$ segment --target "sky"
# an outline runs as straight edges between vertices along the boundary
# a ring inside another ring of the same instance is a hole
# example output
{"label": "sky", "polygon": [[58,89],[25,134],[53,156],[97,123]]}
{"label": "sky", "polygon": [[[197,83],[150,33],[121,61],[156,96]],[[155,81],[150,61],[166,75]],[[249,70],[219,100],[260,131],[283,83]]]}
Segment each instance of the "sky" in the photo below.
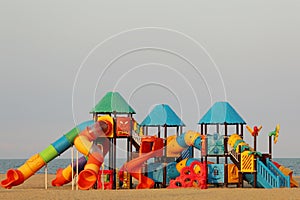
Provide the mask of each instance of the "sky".
{"label": "sky", "polygon": [[[88,111],[109,91],[118,91],[136,111],[135,119],[141,122],[154,105],[164,103],[170,105],[187,125],[185,129],[199,130],[197,123],[215,101],[228,101],[251,127],[258,125],[264,126],[258,138],[258,151],[268,152],[268,134],[279,123],[281,127],[278,143],[273,146],[274,157],[299,157],[299,147],[300,79],[299,57],[300,47],[300,2],[296,0],[234,1],[148,1],[50,1],[44,2],[31,0],[25,1],[4,1],[0,2],[0,118],[0,159],[15,158],[27,158],[45,148],[77,124],[92,118]],[[253,138],[245,131],[245,140],[253,147]],[[66,152],[62,157],[70,157],[70,153]]]}

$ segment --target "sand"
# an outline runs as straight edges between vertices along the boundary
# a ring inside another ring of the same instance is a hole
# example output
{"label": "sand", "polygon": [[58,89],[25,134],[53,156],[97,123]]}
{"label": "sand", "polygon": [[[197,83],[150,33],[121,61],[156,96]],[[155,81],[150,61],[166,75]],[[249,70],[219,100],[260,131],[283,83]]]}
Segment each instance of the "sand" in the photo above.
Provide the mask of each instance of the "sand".
{"label": "sand", "polygon": [[[0,199],[15,199],[17,200],[44,199],[108,199],[128,200],[129,199],[145,199],[149,200],[153,199],[158,200],[170,200],[183,199],[187,200],[192,199],[212,199],[216,200],[221,199],[232,199],[230,200],[239,199],[268,199],[272,200],[281,199],[288,199],[292,200],[296,199],[300,199],[300,189],[298,188],[265,189],[241,188],[210,188],[205,190],[195,189],[168,189],[126,190],[109,190],[101,191],[103,190],[75,191],[77,190],[71,191],[71,184],[61,187],[52,187],[50,182],[54,177],[54,175],[48,175],[48,190],[44,189],[45,183],[44,175],[39,174],[32,177],[24,183],[9,190],[0,188]],[[0,174],[0,181],[5,178],[5,174]],[[296,181],[300,182],[300,177],[296,177]]]}

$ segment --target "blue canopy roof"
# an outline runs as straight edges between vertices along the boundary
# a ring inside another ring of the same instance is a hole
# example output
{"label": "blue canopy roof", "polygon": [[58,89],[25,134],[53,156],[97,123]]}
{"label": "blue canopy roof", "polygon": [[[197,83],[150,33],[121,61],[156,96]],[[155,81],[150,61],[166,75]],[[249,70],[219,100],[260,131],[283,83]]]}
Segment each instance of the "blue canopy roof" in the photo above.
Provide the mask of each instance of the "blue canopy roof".
{"label": "blue canopy roof", "polygon": [[208,111],[199,121],[198,124],[223,124],[225,123],[230,124],[247,124],[231,105],[227,102],[216,102]]}
{"label": "blue canopy roof", "polygon": [[163,125],[172,126],[185,126],[185,125],[182,121],[171,108],[171,107],[165,104],[159,104],[161,105],[156,105],[153,109],[147,116],[140,125],[145,126],[165,126]]}

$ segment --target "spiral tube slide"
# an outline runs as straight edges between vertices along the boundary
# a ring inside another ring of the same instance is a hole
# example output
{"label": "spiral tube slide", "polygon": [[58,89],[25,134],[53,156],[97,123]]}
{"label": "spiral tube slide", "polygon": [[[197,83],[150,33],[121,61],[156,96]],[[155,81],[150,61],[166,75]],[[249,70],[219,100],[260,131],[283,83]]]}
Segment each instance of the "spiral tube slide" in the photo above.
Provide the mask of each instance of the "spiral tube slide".
{"label": "spiral tube slide", "polygon": [[102,148],[94,143],[92,142],[99,137],[104,137],[110,136],[113,128],[113,119],[109,116],[103,116],[98,119],[98,123],[96,123],[92,126],[88,127],[77,136],[74,140],[74,144],[78,151],[89,158],[83,170],[79,173],[78,178],[78,182],[77,182],[79,189],[83,190],[87,190],[93,187],[93,186],[97,180],[98,173],[101,165],[103,162],[104,156],[107,152],[109,148],[108,143],[110,142],[107,140],[102,144]]}
{"label": "spiral tube slide", "polygon": [[65,151],[73,145],[73,141],[82,130],[86,127],[94,123],[94,121],[86,121],[77,126],[68,132],[56,141],[39,153],[34,155],[27,160],[24,164],[17,169],[9,169],[6,175],[6,179],[0,183],[3,188],[9,189],[22,183],[34,174],[46,164]]}
{"label": "spiral tube slide", "polygon": [[[250,147],[249,144],[248,144],[237,134],[233,134],[229,137],[228,142],[228,144],[238,153],[241,153],[247,150],[250,151],[254,151],[253,148]],[[239,148],[242,151],[240,152],[239,152]]]}
{"label": "spiral tube slide", "polygon": [[[89,161],[91,150],[96,151],[101,155],[96,157],[100,160],[102,160],[102,153],[105,156],[109,149],[109,142],[106,138],[102,143],[102,150],[96,145],[91,143],[98,137],[105,137],[111,133],[113,121],[111,117],[107,116],[101,116],[98,120],[98,122],[92,126],[88,127],[79,134],[74,140],[74,144],[78,151],[85,155],[78,160],[78,173],[84,170],[87,163],[90,164],[87,166],[94,166],[95,169],[102,164],[102,161],[99,163],[97,159],[94,159],[95,155]],[[72,173],[74,176],[76,171],[77,165],[76,167],[76,162],[74,162],[73,169],[71,164],[64,169],[58,169],[56,173],[56,178],[52,182],[52,186],[61,186],[68,183],[72,181]],[[89,189],[89,186],[84,186],[85,179],[81,179],[81,188]],[[97,165],[91,165],[95,163]],[[97,172],[97,170],[94,171]]]}
{"label": "spiral tube slide", "polygon": [[[77,166],[77,164],[74,160],[73,165],[73,170],[72,168],[72,164],[68,165],[65,169],[61,168],[58,169],[56,174],[56,178],[53,180],[52,181],[52,186],[61,186],[70,182],[71,182],[72,178],[72,171],[74,175],[75,174]],[[78,159],[78,170],[79,172],[83,170],[87,162],[87,158],[84,156],[83,156]]]}
{"label": "spiral tube slide", "polygon": [[201,150],[202,144],[202,137],[206,137],[200,134],[200,133],[189,130],[189,131],[186,132],[178,136],[174,135],[167,138],[167,156],[176,156],[184,150],[188,148],[189,146],[193,146],[198,149]]}
{"label": "spiral tube slide", "polygon": [[[167,138],[167,155],[170,156],[176,156],[190,146],[193,146],[198,149],[201,150],[202,146],[202,142],[205,136],[204,136],[197,132],[191,131],[190,130],[178,136],[174,135]],[[174,162],[169,163],[167,167],[167,173],[170,178],[175,178],[179,176],[181,171],[183,167],[189,166],[190,162],[195,161],[194,159],[185,159],[178,163]],[[187,166],[187,162],[188,160],[188,164]]]}

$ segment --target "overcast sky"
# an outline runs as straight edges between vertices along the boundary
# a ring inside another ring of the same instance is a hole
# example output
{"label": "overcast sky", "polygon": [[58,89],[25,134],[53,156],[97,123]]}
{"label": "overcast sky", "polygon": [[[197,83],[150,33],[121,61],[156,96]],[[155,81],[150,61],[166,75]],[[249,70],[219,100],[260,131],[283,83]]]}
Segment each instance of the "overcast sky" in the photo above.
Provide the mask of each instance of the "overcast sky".
{"label": "overcast sky", "polygon": [[[300,2],[288,0],[276,1],[272,0],[258,1],[171,1],[110,1],[105,3],[97,1],[48,1],[47,3],[39,1],[0,1],[0,96],[0,121],[1,127],[0,158],[27,158],[42,150],[80,122],[91,119],[90,110],[107,92],[112,90],[120,92],[136,111],[136,118],[140,123],[155,104],[164,103],[169,104],[187,125],[186,129],[198,130],[197,122],[215,101],[229,101],[250,126],[262,124],[263,128],[258,139],[258,150],[264,152],[268,150],[267,136],[277,123],[281,123],[281,130],[278,142],[274,147],[274,157],[299,157],[299,147],[300,135],[299,131],[300,95],[299,86],[300,36]],[[252,139],[245,129],[246,141],[252,145]]]}

